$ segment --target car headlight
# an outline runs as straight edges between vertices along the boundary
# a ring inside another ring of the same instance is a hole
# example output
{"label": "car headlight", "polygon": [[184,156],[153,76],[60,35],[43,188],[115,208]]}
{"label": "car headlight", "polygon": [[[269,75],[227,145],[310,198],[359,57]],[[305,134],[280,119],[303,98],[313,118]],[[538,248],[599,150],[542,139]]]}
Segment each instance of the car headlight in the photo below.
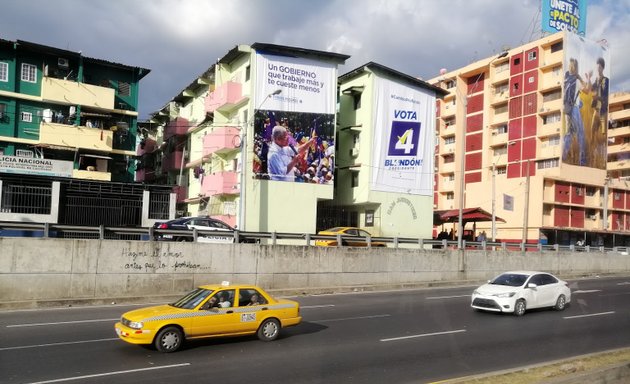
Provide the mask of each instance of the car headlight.
{"label": "car headlight", "polygon": [[133,329],[139,329],[143,328],[143,322],[136,322],[130,321],[129,323],[129,327]]}
{"label": "car headlight", "polygon": [[493,295],[497,297],[500,298],[507,298],[512,297],[517,293],[515,292],[510,292],[506,293],[502,293]]}

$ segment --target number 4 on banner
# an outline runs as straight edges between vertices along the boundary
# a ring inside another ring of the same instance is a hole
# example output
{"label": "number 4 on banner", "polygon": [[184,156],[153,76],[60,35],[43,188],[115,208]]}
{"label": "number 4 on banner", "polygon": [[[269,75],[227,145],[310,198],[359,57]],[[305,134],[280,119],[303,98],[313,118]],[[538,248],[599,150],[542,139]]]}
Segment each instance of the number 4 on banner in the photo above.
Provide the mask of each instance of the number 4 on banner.
{"label": "number 4 on banner", "polygon": [[409,154],[414,148],[413,140],[413,136],[414,134],[413,129],[409,129],[405,131],[405,132],[402,136],[398,136],[398,139],[394,147],[398,150],[404,150],[404,154]]}

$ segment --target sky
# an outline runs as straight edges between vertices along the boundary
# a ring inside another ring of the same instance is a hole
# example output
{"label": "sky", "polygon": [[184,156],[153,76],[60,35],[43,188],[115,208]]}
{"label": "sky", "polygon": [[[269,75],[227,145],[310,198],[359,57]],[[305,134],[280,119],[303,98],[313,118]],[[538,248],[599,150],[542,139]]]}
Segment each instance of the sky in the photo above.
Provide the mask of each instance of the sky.
{"label": "sky", "polygon": [[[150,69],[150,73],[140,82],[139,114],[142,121],[161,108],[227,52],[239,44],[268,43],[346,54],[351,56],[339,70],[340,75],[371,61],[384,65],[412,76],[428,79],[438,76],[442,67],[450,71],[542,37],[541,27],[540,0],[18,0],[0,0],[0,38],[13,41],[22,40],[77,52],[81,51],[84,56]],[[586,37],[592,40],[606,39],[611,51],[611,91],[630,91],[630,59],[626,53],[630,46],[630,0],[588,0]]]}

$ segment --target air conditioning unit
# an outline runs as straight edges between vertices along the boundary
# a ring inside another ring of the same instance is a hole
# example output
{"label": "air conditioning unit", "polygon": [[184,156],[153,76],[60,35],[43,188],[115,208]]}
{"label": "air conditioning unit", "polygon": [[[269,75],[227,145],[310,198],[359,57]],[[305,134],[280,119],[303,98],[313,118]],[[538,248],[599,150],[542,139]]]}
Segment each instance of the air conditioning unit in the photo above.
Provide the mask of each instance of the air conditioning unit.
{"label": "air conditioning unit", "polygon": [[61,68],[66,69],[69,67],[69,63],[68,59],[64,58],[58,58],[58,67]]}

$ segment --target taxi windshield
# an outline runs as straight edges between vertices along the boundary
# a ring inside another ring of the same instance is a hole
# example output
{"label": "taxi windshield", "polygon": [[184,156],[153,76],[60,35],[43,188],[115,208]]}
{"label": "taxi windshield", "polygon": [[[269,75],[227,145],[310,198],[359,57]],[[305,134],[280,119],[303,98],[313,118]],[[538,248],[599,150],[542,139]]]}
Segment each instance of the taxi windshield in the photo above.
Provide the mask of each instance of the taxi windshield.
{"label": "taxi windshield", "polygon": [[198,306],[199,304],[214,292],[211,290],[201,288],[197,288],[184,296],[173,303],[169,304],[174,307],[185,309],[192,309]]}

